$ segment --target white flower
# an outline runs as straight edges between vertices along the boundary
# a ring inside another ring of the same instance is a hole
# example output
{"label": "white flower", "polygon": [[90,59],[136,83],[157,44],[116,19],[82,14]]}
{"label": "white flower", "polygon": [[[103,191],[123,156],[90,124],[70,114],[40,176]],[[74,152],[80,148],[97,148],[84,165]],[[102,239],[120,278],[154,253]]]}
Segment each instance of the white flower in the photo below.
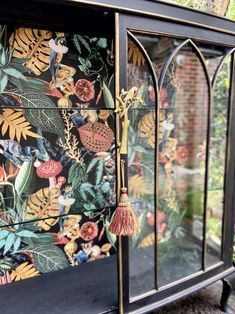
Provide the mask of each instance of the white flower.
{"label": "white flower", "polygon": [[174,124],[173,124],[166,120],[163,121],[163,126],[164,130],[169,131],[173,130],[174,128]]}

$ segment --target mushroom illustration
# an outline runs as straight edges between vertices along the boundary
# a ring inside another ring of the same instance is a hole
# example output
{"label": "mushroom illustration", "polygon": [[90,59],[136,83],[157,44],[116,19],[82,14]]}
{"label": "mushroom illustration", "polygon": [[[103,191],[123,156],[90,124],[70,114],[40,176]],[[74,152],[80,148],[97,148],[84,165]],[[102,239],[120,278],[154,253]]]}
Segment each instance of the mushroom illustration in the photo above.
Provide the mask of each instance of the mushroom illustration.
{"label": "mushroom illustration", "polygon": [[[49,187],[52,188],[56,188],[57,186],[56,176],[62,171],[62,167],[61,163],[53,160],[47,160],[39,165],[36,170],[38,177],[42,178],[49,179]],[[58,182],[58,185],[62,185],[63,184]],[[61,178],[63,178],[62,176]]]}
{"label": "mushroom illustration", "polygon": [[101,248],[101,252],[105,254],[106,256],[110,256],[110,252],[109,252],[112,246],[110,243],[106,243],[104,244],[103,244]]}

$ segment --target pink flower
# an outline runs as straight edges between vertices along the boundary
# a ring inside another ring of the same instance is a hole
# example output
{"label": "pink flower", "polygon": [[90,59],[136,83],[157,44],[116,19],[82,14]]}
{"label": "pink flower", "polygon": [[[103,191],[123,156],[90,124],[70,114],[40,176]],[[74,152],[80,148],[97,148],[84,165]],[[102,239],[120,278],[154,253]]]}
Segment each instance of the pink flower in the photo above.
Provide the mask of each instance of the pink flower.
{"label": "pink flower", "polygon": [[80,235],[82,239],[86,241],[90,241],[95,238],[98,234],[98,227],[96,223],[92,222],[87,222],[83,224],[81,228],[81,232]]}
{"label": "pink flower", "polygon": [[158,233],[163,234],[164,234],[167,228],[166,219],[166,214],[164,212],[160,211],[158,211],[157,214],[157,229]]}
{"label": "pink flower", "polygon": [[160,93],[160,109],[165,109],[169,108],[169,105],[167,101],[166,100],[168,96],[168,93],[166,88],[161,88]]}
{"label": "pink flower", "polygon": [[3,163],[1,167],[0,165],[0,181],[2,182],[6,181],[6,177],[7,177],[4,165]]}
{"label": "pink flower", "polygon": [[89,101],[95,97],[95,93],[94,84],[91,82],[85,79],[80,79],[76,82],[75,87],[75,92],[78,98],[82,101]]}
{"label": "pink flower", "polygon": [[189,155],[188,150],[185,146],[181,146],[177,148],[176,153],[176,160],[177,160],[179,164],[183,164],[187,162],[188,160]]}
{"label": "pink flower", "polygon": [[149,86],[148,90],[149,92],[149,98],[151,102],[155,102],[155,94],[154,87],[153,86]]}

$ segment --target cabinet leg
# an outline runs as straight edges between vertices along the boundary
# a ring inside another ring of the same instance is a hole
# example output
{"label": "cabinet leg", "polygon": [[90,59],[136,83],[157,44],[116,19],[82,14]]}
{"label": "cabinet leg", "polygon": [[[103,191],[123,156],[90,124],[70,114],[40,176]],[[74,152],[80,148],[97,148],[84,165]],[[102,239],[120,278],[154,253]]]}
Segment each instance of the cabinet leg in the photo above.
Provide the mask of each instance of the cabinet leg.
{"label": "cabinet leg", "polygon": [[223,289],[220,302],[220,310],[223,312],[230,314],[234,313],[234,311],[229,307],[228,302],[230,296],[232,292],[235,288],[235,272],[230,275],[222,279],[223,285]]}

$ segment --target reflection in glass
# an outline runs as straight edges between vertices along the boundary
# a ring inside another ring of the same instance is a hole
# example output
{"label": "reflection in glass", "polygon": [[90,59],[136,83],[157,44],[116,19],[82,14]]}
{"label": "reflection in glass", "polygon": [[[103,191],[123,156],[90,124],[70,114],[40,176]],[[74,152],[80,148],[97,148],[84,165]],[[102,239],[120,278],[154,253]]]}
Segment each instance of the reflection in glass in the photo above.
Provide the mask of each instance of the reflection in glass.
{"label": "reflection in glass", "polygon": [[208,102],[209,104],[208,91],[208,84],[204,69],[198,56],[190,45],[186,45],[175,55],[167,70],[160,93],[168,94],[168,106],[161,110],[165,116],[162,126],[162,141],[159,141],[159,165],[158,182],[159,186],[158,199],[158,211],[165,213],[167,224],[167,230],[164,237],[160,240],[158,253],[160,266],[159,276],[160,286],[184,277],[202,269],[203,235],[204,186],[205,184],[205,160],[199,168],[198,153],[201,144],[206,142],[207,136]]}
{"label": "reflection in glass", "polygon": [[139,218],[141,225],[141,233],[136,237],[130,238],[130,282],[131,294],[134,296],[153,289],[155,284],[155,235],[154,231],[155,217],[155,187],[154,183],[155,169],[155,111],[137,110],[132,110],[130,114],[134,119],[131,120],[131,124],[129,136],[129,152],[128,175],[129,179],[128,183],[129,191],[129,195],[133,206],[139,214]]}
{"label": "reflection in glass", "polygon": [[128,90],[134,86],[138,87],[140,97],[144,99],[146,105],[134,104],[129,111],[129,118],[130,122],[129,126],[128,151],[128,184],[129,196],[133,207],[139,213],[139,217],[141,228],[141,232],[135,237],[130,238],[129,243],[129,251],[130,295],[133,297],[143,293],[147,292],[155,287],[155,214],[155,114],[155,94],[151,75],[145,59],[141,52],[134,42],[129,39],[128,46]]}
{"label": "reflection in glass", "polygon": [[219,72],[214,84],[213,95],[213,104],[212,108],[210,136],[209,165],[208,195],[207,204],[207,243],[206,266],[210,266],[221,260],[221,247],[222,225],[224,202],[224,189],[225,167],[226,154],[227,138],[226,140],[227,133],[229,92],[230,82],[230,77],[231,57],[227,57]]}
{"label": "reflection in glass", "polygon": [[199,43],[196,43],[198,48],[199,48],[203,56],[206,61],[207,70],[211,81],[219,64],[222,58],[225,54],[227,50],[227,49],[223,47],[205,43]]}
{"label": "reflection in glass", "polygon": [[[156,160],[155,132],[156,98],[153,86],[153,80],[144,57],[134,43],[129,40],[128,61],[128,89],[137,85],[141,97],[145,100],[146,104],[145,108],[136,103],[130,113],[129,152],[129,166],[128,170],[129,182],[129,193],[133,205],[139,213],[142,225],[141,233],[134,239],[130,239],[130,293],[132,297],[148,291],[155,287],[154,276],[157,270],[156,282],[158,287],[176,281],[201,270],[204,266],[203,258],[207,267],[221,260],[221,238],[224,192],[225,155],[227,130],[228,100],[230,80],[230,57],[226,61],[221,69],[215,82],[211,115],[211,123],[208,167],[208,194],[205,196],[205,188],[208,130],[208,123],[210,86],[209,79],[213,78],[219,63],[226,52],[222,47],[212,47],[199,43],[200,53],[190,41],[183,45],[181,40],[164,37],[136,34],[136,38],[140,41],[152,62],[157,78],[163,78],[159,92],[158,145],[158,168],[154,167]],[[206,238],[204,238],[204,226],[205,208],[207,212]],[[175,54],[166,69],[164,66],[174,50]],[[155,186],[155,176],[157,181],[157,190]],[[181,43],[181,49],[175,51]],[[207,195],[207,207],[204,205]],[[206,252],[204,252],[204,245],[206,241]],[[205,64],[202,59],[200,51],[205,60]]]}

